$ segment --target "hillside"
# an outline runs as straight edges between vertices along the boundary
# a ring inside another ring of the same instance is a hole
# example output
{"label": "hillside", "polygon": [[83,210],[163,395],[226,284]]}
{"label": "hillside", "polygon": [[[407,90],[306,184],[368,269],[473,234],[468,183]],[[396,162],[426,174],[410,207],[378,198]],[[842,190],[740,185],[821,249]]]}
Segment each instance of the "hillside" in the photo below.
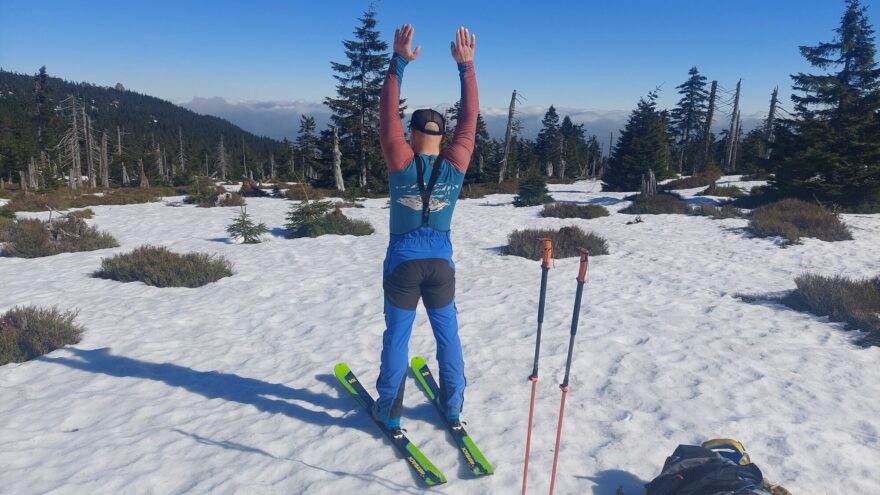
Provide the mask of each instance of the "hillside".
{"label": "hillside", "polygon": [[[268,156],[280,146],[280,142],[267,137],[256,136],[223,119],[199,114],[161,99],[127,90],[120,85],[114,88],[98,86],[85,82],[71,82],[55,77],[48,77],[45,84],[48,91],[47,119],[50,123],[46,133],[46,146],[51,147],[56,145],[67,124],[68,115],[61,103],[72,94],[85,104],[95,132],[107,131],[112,149],[117,147],[117,125],[122,132],[122,143],[126,158],[131,162],[139,158],[147,158],[156,145],[164,148],[169,160],[177,155],[179,147],[179,130],[182,135],[185,156],[188,163],[204,166],[206,151],[210,162],[215,159],[217,145],[221,134],[235,164],[242,164],[242,139],[251,163],[268,160]],[[31,157],[38,156],[36,141],[38,123],[34,76],[0,70],[0,168],[0,174],[6,177],[9,171],[20,170]]]}

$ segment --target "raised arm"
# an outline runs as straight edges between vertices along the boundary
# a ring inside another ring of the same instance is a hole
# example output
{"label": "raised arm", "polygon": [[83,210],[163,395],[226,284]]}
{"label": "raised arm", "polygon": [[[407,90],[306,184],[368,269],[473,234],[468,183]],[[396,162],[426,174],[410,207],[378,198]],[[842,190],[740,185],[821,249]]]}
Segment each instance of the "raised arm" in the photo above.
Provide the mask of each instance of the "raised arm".
{"label": "raised arm", "polygon": [[467,29],[461,27],[456,33],[456,41],[452,42],[451,47],[452,56],[457,63],[461,82],[461,106],[451,144],[442,153],[460,172],[465,173],[469,164],[475,143],[476,124],[479,110],[478,93],[473,63],[476,36],[469,33]]}
{"label": "raised arm", "polygon": [[401,121],[398,113],[400,96],[400,89],[404,69],[407,63],[415,59],[419,54],[421,47],[417,46],[413,52],[410,48],[414,30],[410,24],[406,24],[402,28],[395,30],[394,51],[387,74],[384,81],[379,103],[380,109],[379,115],[380,121],[379,132],[380,142],[386,164],[390,172],[396,172],[403,169],[413,160],[414,154],[412,149],[406,141]]}

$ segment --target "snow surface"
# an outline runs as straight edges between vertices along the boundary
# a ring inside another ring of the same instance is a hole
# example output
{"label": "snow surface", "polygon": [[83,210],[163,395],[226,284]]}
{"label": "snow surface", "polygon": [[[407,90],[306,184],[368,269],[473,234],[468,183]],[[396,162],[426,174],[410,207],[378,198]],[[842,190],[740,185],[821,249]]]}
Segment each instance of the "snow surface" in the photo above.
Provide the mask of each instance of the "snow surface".
{"label": "snow surface", "polygon": [[[793,277],[805,271],[861,277],[879,272],[880,215],[844,215],[856,240],[832,243],[808,240],[784,249],[771,240],[746,237],[742,219],[716,220],[678,215],[643,216],[644,223],[625,225],[631,214],[588,220],[540,218],[537,208],[512,208],[510,194],[458,202],[453,234],[458,275],[457,299],[468,378],[465,413],[471,433],[496,468],[495,476],[469,481],[457,451],[413,380],[408,380],[403,423],[412,438],[449,478],[449,484],[429,490],[418,487],[406,464],[337,384],[331,372],[336,361],[347,361],[371,390],[377,376],[383,324],[381,266],[387,240],[387,199],[366,200],[364,209],[345,209],[347,215],[372,221],[378,233],[367,237],[336,236],[291,240],[283,238],[284,215],[291,201],[248,198],[248,212],[274,229],[262,245],[229,244],[225,231],[238,208],[165,207],[162,203],[94,207],[93,224],[117,237],[120,248],[35,259],[0,258],[0,312],[24,303],[78,310],[87,329],[82,342],[27,363],[0,366],[0,493],[155,494],[519,493],[521,482],[540,271],[538,262],[498,254],[513,229],[578,225],[608,238],[611,255],[593,257],[574,354],[557,481],[557,494],[612,494],[620,484],[628,495],[638,495],[677,445],[723,436],[741,440],[766,475],[798,494],[880,494],[880,348],[859,348],[839,324],[771,304],[744,303],[734,295],[774,293],[793,288]],[[556,260],[550,275],[529,478],[530,494],[548,489],[578,260]],[[198,251],[222,254],[235,263],[236,275],[198,289],[162,288],[90,278],[103,258],[144,244],[162,245],[179,252]],[[621,193],[602,193],[596,181],[550,187],[557,200],[598,203],[615,212],[627,204]],[[433,337],[421,308],[409,348],[435,366]]]}

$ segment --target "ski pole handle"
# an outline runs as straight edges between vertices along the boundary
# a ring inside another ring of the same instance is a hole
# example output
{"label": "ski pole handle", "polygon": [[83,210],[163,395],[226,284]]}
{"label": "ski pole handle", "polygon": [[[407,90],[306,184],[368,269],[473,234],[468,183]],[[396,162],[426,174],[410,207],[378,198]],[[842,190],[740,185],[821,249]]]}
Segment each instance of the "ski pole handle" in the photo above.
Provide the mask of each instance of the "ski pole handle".
{"label": "ski pole handle", "polygon": [[542,268],[549,268],[552,257],[552,240],[548,238],[538,238],[539,241],[542,241],[543,254],[542,259]]}
{"label": "ski pole handle", "polygon": [[580,254],[580,261],[579,272],[577,277],[578,283],[584,283],[586,278],[587,273],[589,264],[589,252],[587,249],[579,247],[577,249]]}

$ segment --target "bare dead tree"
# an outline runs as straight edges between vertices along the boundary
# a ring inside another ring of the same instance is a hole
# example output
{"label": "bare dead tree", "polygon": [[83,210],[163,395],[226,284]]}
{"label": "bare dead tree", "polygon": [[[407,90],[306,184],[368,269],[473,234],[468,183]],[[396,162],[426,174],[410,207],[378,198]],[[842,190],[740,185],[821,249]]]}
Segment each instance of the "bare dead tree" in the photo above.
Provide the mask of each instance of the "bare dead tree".
{"label": "bare dead tree", "polygon": [[559,175],[560,179],[565,177],[565,169],[566,165],[565,154],[564,142],[565,140],[564,136],[560,136],[560,158]]}
{"label": "bare dead tree", "polygon": [[122,183],[124,187],[128,187],[131,185],[131,181],[126,167],[124,163],[122,163]]}
{"label": "bare dead tree", "polygon": [[93,150],[95,146],[92,138],[91,125],[91,118],[88,117],[85,110],[85,105],[82,105],[81,108],[87,161],[87,175],[90,187],[96,187],[95,169],[94,164]]}
{"label": "bare dead tree", "polygon": [[26,175],[24,171],[23,170],[19,170],[20,186],[20,188],[24,195],[26,195],[26,196],[30,194],[28,187],[28,182],[26,179]]}
{"label": "bare dead tree", "polygon": [[716,101],[717,84],[717,80],[713,80],[711,84],[706,120],[703,132],[704,134],[704,151],[702,159],[702,165],[703,169],[707,168],[709,164],[711,146],[713,141],[712,136],[712,130],[711,126],[713,121]]}
{"label": "bare dead tree", "polygon": [[270,179],[274,179],[276,176],[276,169],[274,157],[274,153],[270,153],[269,161],[270,163]]}
{"label": "bare dead tree", "polygon": [[333,126],[333,167],[335,188],[339,191],[345,191],[345,188],[342,175],[341,168],[342,154],[339,145],[338,129]]}
{"label": "bare dead tree", "polygon": [[100,172],[102,184],[102,187],[106,188],[110,188],[109,179],[109,167],[108,144],[108,137],[105,129],[102,134],[100,158]]}
{"label": "bare dead tree", "polygon": [[517,92],[514,88],[510,103],[503,152],[501,163],[499,169],[499,183],[503,182],[507,171],[510,152],[510,147],[514,136],[513,131],[513,127],[516,103],[518,102],[518,97]]}
{"label": "bare dead tree", "polygon": [[734,106],[731,115],[730,124],[728,132],[728,138],[726,154],[726,170],[732,172],[736,170],[734,158],[735,154],[735,149],[738,145],[737,130],[737,123],[739,116],[739,105],[741,90],[741,78],[737,83],[734,101]]}
{"label": "bare dead tree", "polygon": [[228,169],[227,155],[224,144],[223,136],[221,135],[220,143],[219,143],[217,152],[218,154],[218,165],[220,172],[222,181],[226,181],[227,177],[227,167]]}
{"label": "bare dead tree", "polygon": [[146,189],[150,187],[149,180],[145,172],[144,164],[142,159],[138,159],[139,171],[139,188]]}
{"label": "bare dead tree", "polygon": [[186,169],[186,162],[183,144],[182,133],[182,128],[183,127],[179,126],[178,133],[179,140],[178,163],[180,167],[180,172],[184,173]]}
{"label": "bare dead tree", "polygon": [[654,173],[652,169],[648,169],[647,173],[642,175],[641,190],[641,194],[646,197],[653,196],[657,195],[657,187],[656,178]]}
{"label": "bare dead tree", "polygon": [[27,173],[28,181],[28,185],[33,189],[38,189],[37,176],[37,169],[36,162],[32,156],[28,165],[28,175]]}
{"label": "bare dead tree", "polygon": [[774,140],[774,129],[775,117],[778,101],[778,87],[776,87],[771,96],[770,108],[764,130],[764,138],[766,145],[765,155],[764,158],[769,160],[771,152],[771,145]]}

